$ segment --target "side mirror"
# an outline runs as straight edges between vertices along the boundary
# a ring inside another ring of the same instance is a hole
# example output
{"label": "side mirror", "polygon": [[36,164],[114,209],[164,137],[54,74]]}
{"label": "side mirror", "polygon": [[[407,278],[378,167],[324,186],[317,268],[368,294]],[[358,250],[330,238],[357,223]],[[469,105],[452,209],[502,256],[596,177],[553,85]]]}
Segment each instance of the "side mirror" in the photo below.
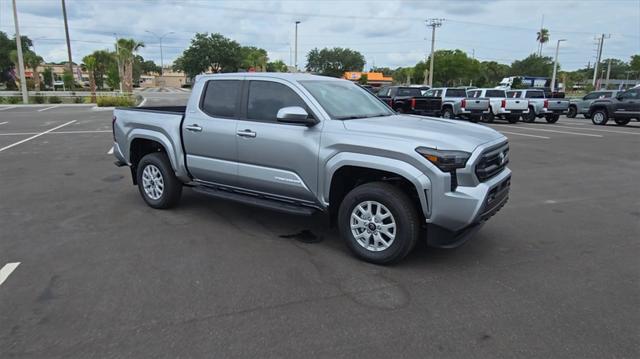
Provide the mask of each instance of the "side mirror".
{"label": "side mirror", "polygon": [[617,94],[616,97],[616,99],[621,100],[623,99],[623,95],[621,94]]}
{"label": "side mirror", "polygon": [[315,119],[309,116],[307,112],[304,108],[297,106],[293,106],[281,108],[277,113],[277,121],[279,122],[295,124],[300,124],[308,126],[312,126],[317,123]]}

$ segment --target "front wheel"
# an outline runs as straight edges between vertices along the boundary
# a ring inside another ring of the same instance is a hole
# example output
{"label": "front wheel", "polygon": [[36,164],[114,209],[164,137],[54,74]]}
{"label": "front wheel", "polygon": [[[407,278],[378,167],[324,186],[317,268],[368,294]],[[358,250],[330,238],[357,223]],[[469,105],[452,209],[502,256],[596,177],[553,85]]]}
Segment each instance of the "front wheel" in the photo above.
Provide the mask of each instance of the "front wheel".
{"label": "front wheel", "polygon": [[522,116],[523,121],[528,123],[532,123],[534,122],[536,118],[536,114],[534,108],[532,107],[530,107],[528,113]]}
{"label": "front wheel", "polygon": [[568,112],[566,116],[569,118],[575,118],[577,115],[577,107],[575,106],[570,106]]}
{"label": "front wheel", "polygon": [[631,120],[632,119],[629,118],[625,119],[614,119],[615,123],[620,126],[624,126],[628,124]]}
{"label": "front wheel", "polygon": [[606,125],[609,119],[606,111],[602,109],[599,109],[594,111],[591,115],[591,119],[593,124],[598,125]]}
{"label": "front wheel", "polygon": [[556,123],[558,120],[560,116],[558,114],[555,114],[551,115],[547,115],[545,118],[548,123]]}
{"label": "front wheel", "polygon": [[417,242],[420,231],[420,217],[414,203],[402,190],[391,184],[383,182],[372,182],[358,186],[347,194],[340,206],[338,216],[339,228],[342,237],[351,251],[358,257],[366,261],[377,264],[388,264],[400,261],[412,250]]}
{"label": "front wheel", "polygon": [[158,209],[165,209],[170,208],[176,205],[181,197],[182,189],[182,184],[176,177],[169,161],[165,153],[155,152],[144,156],[138,164],[136,174],[139,191],[144,200],[150,207]]}

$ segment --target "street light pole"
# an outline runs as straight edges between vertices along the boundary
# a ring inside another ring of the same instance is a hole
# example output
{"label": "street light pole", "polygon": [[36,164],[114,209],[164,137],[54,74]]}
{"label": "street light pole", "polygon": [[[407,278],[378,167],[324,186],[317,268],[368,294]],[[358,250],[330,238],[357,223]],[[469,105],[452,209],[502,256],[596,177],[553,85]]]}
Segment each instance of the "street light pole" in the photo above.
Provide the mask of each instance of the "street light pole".
{"label": "street light pole", "polygon": [[294,60],[295,72],[298,72],[298,24],[302,23],[300,22],[302,21],[295,21],[295,41]]}
{"label": "street light pole", "polygon": [[24,64],[22,48],[21,36],[20,36],[18,20],[17,13],[16,0],[13,0],[13,10],[14,20],[17,51],[20,76],[20,80],[22,93],[23,103],[28,105],[28,96]]}
{"label": "street light pole", "polygon": [[436,27],[442,26],[442,21],[445,19],[427,19],[426,22],[427,26],[432,28],[431,51],[430,59],[429,74],[428,86],[431,87],[433,86],[433,78],[434,58],[435,36],[435,31]]}
{"label": "street light pole", "polygon": [[159,42],[160,49],[161,65],[160,76],[163,76],[163,71],[164,67],[163,60],[163,54],[162,39],[166,36],[172,34],[174,34],[174,32],[168,32],[160,36],[148,30],[145,30],[145,32],[149,33],[154,36],[158,38]]}
{"label": "street light pole", "polygon": [[556,78],[557,66],[559,50],[560,42],[565,41],[567,40],[565,39],[559,39],[557,42],[556,50],[555,54],[555,58],[551,83],[551,89],[552,93],[555,92],[556,86],[556,82],[555,84]]}

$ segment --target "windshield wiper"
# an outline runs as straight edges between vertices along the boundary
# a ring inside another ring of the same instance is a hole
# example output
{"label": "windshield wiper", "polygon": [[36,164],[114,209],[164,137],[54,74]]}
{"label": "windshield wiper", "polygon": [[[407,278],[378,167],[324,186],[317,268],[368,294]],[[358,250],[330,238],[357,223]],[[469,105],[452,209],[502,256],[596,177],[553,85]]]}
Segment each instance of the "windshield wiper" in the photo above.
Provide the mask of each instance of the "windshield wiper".
{"label": "windshield wiper", "polygon": [[351,115],[341,116],[335,117],[336,119],[341,120],[356,119],[371,118],[375,117],[390,116],[394,114],[388,113],[377,113],[379,114],[363,115]]}

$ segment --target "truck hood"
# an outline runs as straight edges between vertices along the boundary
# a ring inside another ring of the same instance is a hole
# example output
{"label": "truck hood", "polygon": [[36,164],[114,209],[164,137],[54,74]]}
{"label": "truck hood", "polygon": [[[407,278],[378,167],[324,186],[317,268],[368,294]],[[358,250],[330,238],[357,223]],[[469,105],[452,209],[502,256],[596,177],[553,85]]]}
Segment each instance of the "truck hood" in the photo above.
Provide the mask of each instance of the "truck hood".
{"label": "truck hood", "polygon": [[345,120],[344,125],[347,130],[377,137],[398,138],[414,142],[418,146],[423,146],[446,150],[459,150],[471,152],[479,145],[499,139],[506,139],[502,134],[488,127],[458,120],[448,120],[439,118],[407,115],[394,115],[392,116],[378,117],[362,119]]}

